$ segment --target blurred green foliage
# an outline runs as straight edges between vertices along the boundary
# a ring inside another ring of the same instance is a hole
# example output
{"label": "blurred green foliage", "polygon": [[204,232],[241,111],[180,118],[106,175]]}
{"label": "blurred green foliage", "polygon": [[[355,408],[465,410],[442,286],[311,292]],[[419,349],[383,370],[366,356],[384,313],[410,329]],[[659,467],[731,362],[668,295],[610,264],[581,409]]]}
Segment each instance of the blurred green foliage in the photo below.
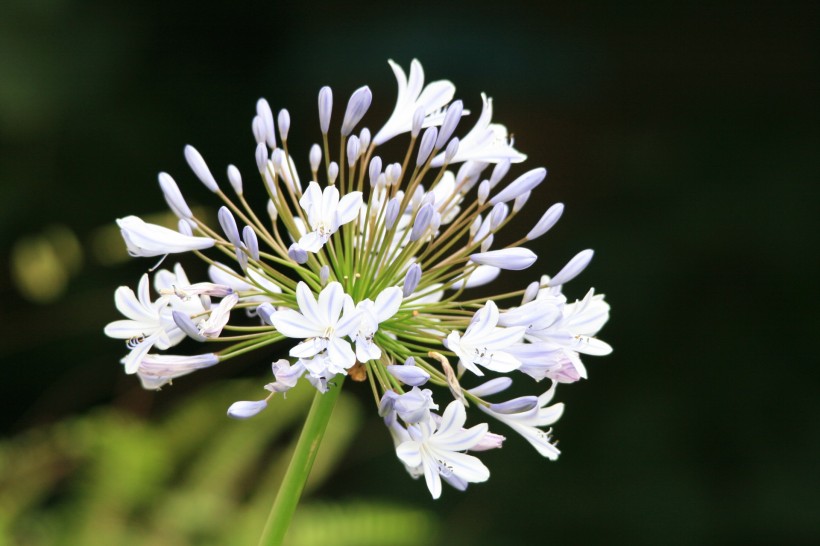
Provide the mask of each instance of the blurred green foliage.
{"label": "blurred green foliage", "polygon": [[[286,466],[313,391],[306,385],[272,401],[270,408],[249,422],[229,421],[222,411],[215,411],[224,400],[252,396],[257,386],[243,381],[217,384],[190,397],[161,420],[143,421],[111,408],[104,408],[29,431],[0,443],[0,545],[53,546],[100,545],[227,545],[256,544]],[[397,504],[351,500],[302,504],[288,534],[288,545],[409,545],[430,542],[438,523],[431,513]],[[361,427],[361,409],[355,399],[344,395],[339,399],[307,487],[305,496],[328,479]]]}

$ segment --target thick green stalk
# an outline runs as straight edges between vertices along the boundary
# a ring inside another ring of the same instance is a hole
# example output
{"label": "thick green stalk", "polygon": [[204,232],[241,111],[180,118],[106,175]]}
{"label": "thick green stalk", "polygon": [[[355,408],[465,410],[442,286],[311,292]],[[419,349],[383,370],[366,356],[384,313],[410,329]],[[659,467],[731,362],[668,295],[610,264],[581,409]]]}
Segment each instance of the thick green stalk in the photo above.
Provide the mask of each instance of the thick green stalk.
{"label": "thick green stalk", "polygon": [[315,396],[284,478],[278,492],[259,542],[259,546],[280,546],[283,541],[314,462],[333,409],[342,387],[344,376],[336,376],[332,382],[336,383],[325,393],[317,392]]}

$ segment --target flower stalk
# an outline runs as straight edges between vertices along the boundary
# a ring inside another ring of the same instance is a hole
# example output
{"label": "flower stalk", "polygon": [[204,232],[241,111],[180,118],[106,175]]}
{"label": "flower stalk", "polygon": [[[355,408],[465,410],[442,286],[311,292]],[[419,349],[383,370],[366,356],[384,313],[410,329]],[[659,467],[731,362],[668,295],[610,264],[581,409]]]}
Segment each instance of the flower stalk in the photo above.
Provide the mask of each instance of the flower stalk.
{"label": "flower stalk", "polygon": [[288,467],[268,517],[259,542],[259,546],[278,546],[282,544],[306,484],[325,432],[344,381],[344,376],[339,376],[324,394],[317,391],[315,395]]}

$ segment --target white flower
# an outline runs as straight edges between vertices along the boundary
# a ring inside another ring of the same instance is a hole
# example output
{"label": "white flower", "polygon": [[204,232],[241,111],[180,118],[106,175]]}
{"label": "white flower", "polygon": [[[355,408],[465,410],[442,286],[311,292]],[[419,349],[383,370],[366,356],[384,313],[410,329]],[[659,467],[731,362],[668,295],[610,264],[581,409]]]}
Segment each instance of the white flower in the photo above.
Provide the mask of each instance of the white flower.
{"label": "white flower", "polygon": [[307,221],[311,231],[300,238],[297,244],[303,249],[309,252],[318,252],[335,232],[343,225],[357,219],[362,202],[362,192],[350,192],[340,199],[338,189],[334,186],[328,186],[322,191],[317,182],[311,182],[299,202],[302,207],[307,214]]}
{"label": "white flower", "polygon": [[178,343],[186,336],[171,319],[168,296],[163,296],[153,303],[150,298],[148,274],[143,274],[138,285],[138,297],[130,287],[122,286],[115,291],[115,306],[128,319],[114,321],[108,324],[104,330],[106,335],[113,338],[127,340],[130,351],[123,361],[126,373],[133,374],[137,372],[141,359],[155,346],[161,350],[165,350]]}
{"label": "white flower", "polygon": [[611,346],[605,342],[594,337],[607,321],[609,317],[609,305],[604,301],[603,296],[594,294],[594,288],[590,290],[582,301],[562,306],[561,313],[554,321],[541,328],[528,328],[527,333],[528,338],[534,341],[543,341],[558,347],[585,354],[600,356],[606,355],[612,352]]}
{"label": "white flower", "polygon": [[413,124],[413,119],[417,110],[421,109],[424,115],[423,127],[439,125],[445,120],[442,108],[452,100],[456,88],[450,81],[442,80],[430,83],[424,88],[424,74],[421,65],[415,58],[411,63],[409,81],[401,67],[391,60],[388,61],[395,74],[398,85],[398,94],[396,104],[392,115],[385,124],[373,138],[373,144],[379,145],[402,133],[411,131]]}
{"label": "white flower", "polygon": [[[456,163],[468,161],[479,161],[489,163],[498,163],[506,160],[515,163],[524,161],[527,157],[513,148],[506,129],[503,125],[490,123],[492,116],[492,100],[482,93],[482,99],[483,105],[481,114],[472,130],[460,140],[458,151],[450,163]],[[432,160],[431,166],[438,167],[443,166],[445,153],[441,153]]]}
{"label": "white flower", "polygon": [[504,423],[524,437],[541,455],[553,460],[557,459],[560,452],[553,443],[549,432],[537,428],[552,425],[560,418],[564,407],[563,403],[558,403],[551,406],[546,405],[552,400],[555,390],[556,383],[554,383],[549,390],[538,397],[531,406],[523,411],[507,413],[504,405],[499,404],[488,407],[481,404],[477,405],[481,410]]}
{"label": "white flower", "polygon": [[486,481],[489,477],[489,470],[478,458],[461,452],[472,448],[482,441],[488,430],[487,424],[483,423],[468,429],[463,428],[466,418],[465,409],[459,401],[453,401],[446,408],[439,424],[432,419],[409,426],[407,430],[411,439],[400,444],[396,449],[397,456],[409,468],[422,468],[428,488],[435,500],[441,496],[441,477],[452,485],[463,490],[468,484]]}
{"label": "white flower", "polygon": [[377,295],[375,302],[369,299],[363,300],[356,305],[354,310],[352,299],[348,299],[345,308],[346,313],[358,312],[360,321],[356,330],[352,335],[356,345],[356,356],[359,362],[363,363],[371,360],[378,359],[381,355],[381,349],[372,341],[378,329],[379,324],[393,317],[398,311],[402,301],[402,289],[397,287],[388,287]]}
{"label": "white flower", "polygon": [[317,302],[306,283],[299,282],[296,289],[296,299],[300,312],[290,309],[282,309],[272,314],[270,318],[272,325],[282,334],[288,337],[306,339],[291,349],[290,355],[302,359],[310,358],[325,350],[335,364],[345,369],[351,367],[355,362],[355,354],[347,341],[342,338],[351,334],[357,326],[358,318],[357,312],[341,314],[347,297],[339,282],[331,282],[321,291]]}
{"label": "white flower", "polygon": [[222,330],[227,323],[230,317],[230,310],[237,304],[239,297],[237,294],[234,293],[222,299],[217,307],[213,309],[207,319],[203,320],[198,324],[198,328],[201,334],[207,338],[214,338],[219,336]]}
{"label": "white flower", "polygon": [[196,237],[183,234],[158,225],[147,223],[135,216],[129,216],[116,220],[130,255],[136,257],[149,257],[209,248],[213,246],[216,241],[207,237]]}
{"label": "white flower", "polygon": [[190,373],[196,370],[212,366],[219,362],[219,358],[212,353],[189,356],[147,354],[139,361],[137,373],[144,389],[158,389],[176,378]]}
{"label": "white flower", "polygon": [[508,352],[505,349],[520,341],[525,333],[525,327],[515,327],[501,328],[497,327],[499,316],[498,308],[491,299],[475,315],[472,322],[461,337],[457,331],[452,331],[446,340],[446,346],[459,357],[462,365],[477,375],[484,375],[477,366],[481,366],[494,371],[505,373],[520,367],[521,362]]}

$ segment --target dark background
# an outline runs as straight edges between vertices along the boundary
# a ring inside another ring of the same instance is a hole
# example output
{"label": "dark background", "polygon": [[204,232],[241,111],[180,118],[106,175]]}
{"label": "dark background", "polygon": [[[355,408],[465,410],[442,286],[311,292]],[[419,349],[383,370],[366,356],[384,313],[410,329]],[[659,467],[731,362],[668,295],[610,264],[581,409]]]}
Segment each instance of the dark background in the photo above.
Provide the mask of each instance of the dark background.
{"label": "dark background", "polygon": [[181,151],[187,142],[198,147],[220,179],[225,165],[235,162],[252,184],[254,144],[249,125],[259,95],[292,113],[291,150],[305,163],[309,144],[317,138],[316,95],[321,85],[332,85],[338,109],[357,86],[370,84],[375,102],[364,123],[376,131],[394,106],[395,81],[385,61],[390,57],[406,68],[413,57],[422,61],[428,80],[450,79],[475,117],[483,90],[495,99],[495,120],[506,125],[529,158],[525,167],[547,166],[551,174],[528,206],[534,216],[541,203],[561,201],[568,207],[558,227],[534,246],[540,257],[532,274],[553,273],[578,250],[592,247],[597,258],[568,291],[574,299],[592,285],[612,302],[612,318],[600,335],[616,349],[608,358],[587,357],[590,380],[557,391],[567,410],[555,430],[564,454],[556,464],[543,460],[513,433],[502,450],[484,455],[492,479],[461,494],[450,489],[434,504],[422,483],[410,480],[393,456],[389,439],[371,405],[363,434],[336,474],[316,495],[327,499],[390,498],[439,513],[450,544],[550,543],[559,544],[813,544],[820,542],[820,472],[816,468],[820,438],[816,348],[818,324],[813,281],[818,271],[818,8],[811,2],[624,3],[495,3],[338,3],[131,3],[6,1],[0,17],[0,252],[7,267],[0,270],[3,433],[8,436],[110,403],[151,420],[212,381],[243,375],[267,382],[272,354],[186,378],[160,393],[144,392],[119,366],[122,343],[103,337],[102,326],[118,317],[111,297],[117,285],[135,283],[148,261],[123,260],[106,245],[114,218],[164,211],[155,173],[163,169],[173,174],[191,203],[214,206],[187,168]]}

